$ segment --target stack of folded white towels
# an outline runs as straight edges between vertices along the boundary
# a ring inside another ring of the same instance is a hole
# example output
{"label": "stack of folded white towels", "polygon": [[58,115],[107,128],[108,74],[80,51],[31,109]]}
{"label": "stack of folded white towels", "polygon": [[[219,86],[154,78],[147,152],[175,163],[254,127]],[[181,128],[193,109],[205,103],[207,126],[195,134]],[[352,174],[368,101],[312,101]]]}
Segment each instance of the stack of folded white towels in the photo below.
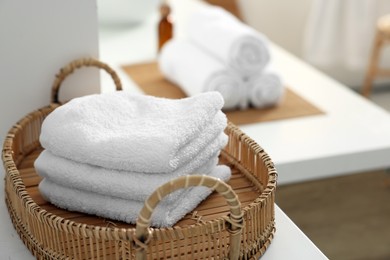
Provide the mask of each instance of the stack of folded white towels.
{"label": "stack of folded white towels", "polygon": [[203,92],[215,90],[221,93],[225,101],[224,109],[233,109],[237,108],[244,109],[250,106],[261,108],[277,105],[282,99],[284,92],[284,87],[280,76],[270,66],[270,53],[266,37],[243,23],[235,17],[220,7],[208,6],[191,13],[186,30],[187,38],[183,40],[172,39],[163,46],[159,58],[159,67],[166,78],[179,85],[188,96],[194,95]]}
{"label": "stack of folded white towels", "polygon": [[[218,157],[222,148],[227,144],[228,138],[224,131],[227,124],[226,115],[220,110],[223,106],[223,97],[217,92],[210,92],[179,100],[175,100],[132,94],[123,91],[87,96],[74,99],[53,111],[43,122],[39,141],[44,149],[35,162],[35,167],[39,175],[44,177],[38,188],[45,199],[58,206],[67,210],[83,212],[134,224],[145,200],[157,187],[179,176],[195,174],[212,176],[225,181],[229,180],[231,173],[229,166],[218,165]],[[194,187],[177,191],[169,195],[158,205],[152,218],[152,225],[159,227],[171,226],[192,210],[212,192],[207,187]]]}

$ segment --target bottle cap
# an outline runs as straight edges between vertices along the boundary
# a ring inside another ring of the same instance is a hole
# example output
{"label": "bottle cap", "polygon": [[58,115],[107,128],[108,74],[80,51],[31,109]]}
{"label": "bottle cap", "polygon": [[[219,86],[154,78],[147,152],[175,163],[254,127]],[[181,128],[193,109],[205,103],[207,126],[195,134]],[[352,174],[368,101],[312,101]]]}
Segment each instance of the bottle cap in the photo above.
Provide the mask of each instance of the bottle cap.
{"label": "bottle cap", "polygon": [[160,10],[160,14],[163,16],[167,16],[169,15],[171,10],[168,4],[164,3],[162,5],[161,3]]}

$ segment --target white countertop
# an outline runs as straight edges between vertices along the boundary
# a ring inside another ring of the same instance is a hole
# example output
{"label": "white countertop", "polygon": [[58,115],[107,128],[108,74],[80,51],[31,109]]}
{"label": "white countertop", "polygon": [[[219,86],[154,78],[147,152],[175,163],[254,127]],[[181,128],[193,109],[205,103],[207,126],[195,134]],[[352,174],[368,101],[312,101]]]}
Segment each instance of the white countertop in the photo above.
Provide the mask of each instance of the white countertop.
{"label": "white countertop", "polygon": [[364,171],[368,170],[386,168],[390,166],[390,114],[386,111],[367,100],[346,87],[328,77],[277,46],[273,44],[274,65],[284,77],[289,87],[323,111],[323,115],[310,116],[250,125],[242,126],[242,130],[258,142],[270,155],[277,167],[280,184]]}

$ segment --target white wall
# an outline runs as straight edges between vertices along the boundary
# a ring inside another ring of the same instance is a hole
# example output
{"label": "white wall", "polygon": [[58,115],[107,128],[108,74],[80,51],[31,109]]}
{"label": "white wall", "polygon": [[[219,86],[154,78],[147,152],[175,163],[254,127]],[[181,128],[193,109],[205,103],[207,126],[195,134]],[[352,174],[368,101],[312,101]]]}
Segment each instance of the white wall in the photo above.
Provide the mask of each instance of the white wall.
{"label": "white wall", "polygon": [[[302,59],[303,59],[303,39],[306,25],[311,5],[314,0],[300,0],[296,1],[282,0],[238,0],[238,2],[246,22],[269,37],[275,43]],[[345,85],[358,89],[360,89],[362,85],[367,68],[359,69],[351,69],[344,66],[337,65],[329,68],[317,68]],[[390,66],[390,46],[384,50],[382,57],[382,64],[389,68]],[[379,85],[390,81],[388,78],[375,80]],[[370,46],[374,39],[361,39],[366,41],[370,41]],[[381,1],[388,4],[388,0]]]}
{"label": "white wall", "polygon": [[297,56],[301,57],[302,53],[302,42],[306,20],[307,19],[310,6],[312,0],[300,0],[296,1],[282,0],[239,0],[239,4],[245,21],[256,29],[268,36],[271,40]]}
{"label": "white wall", "polygon": [[[34,110],[49,104],[51,87],[55,75],[59,69],[73,59],[88,56],[98,57],[98,41],[96,0],[36,0],[32,1],[24,0],[0,0],[0,7],[0,139],[1,145],[7,132],[15,122]],[[76,73],[66,80],[60,93],[63,100],[76,96],[100,91],[98,73],[92,70],[85,70],[88,72]]]}

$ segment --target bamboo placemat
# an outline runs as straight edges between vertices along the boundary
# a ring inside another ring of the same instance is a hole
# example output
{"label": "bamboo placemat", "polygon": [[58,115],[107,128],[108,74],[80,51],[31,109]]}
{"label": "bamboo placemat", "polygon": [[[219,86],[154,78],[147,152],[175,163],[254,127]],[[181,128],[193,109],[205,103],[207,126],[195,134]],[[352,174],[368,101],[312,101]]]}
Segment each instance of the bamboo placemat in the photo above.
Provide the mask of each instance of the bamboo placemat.
{"label": "bamboo placemat", "polygon": [[[250,108],[245,110],[241,110],[227,111],[225,112],[229,120],[235,124],[238,125],[262,122],[276,120],[321,114],[324,113],[312,104],[295,93],[291,89],[286,88],[285,96],[281,104],[275,107],[263,109]],[[186,97],[186,94],[176,85],[165,79],[161,72],[159,70],[156,61],[148,63],[124,66],[123,69],[141,89],[146,94],[161,97],[172,98],[176,99]]]}

